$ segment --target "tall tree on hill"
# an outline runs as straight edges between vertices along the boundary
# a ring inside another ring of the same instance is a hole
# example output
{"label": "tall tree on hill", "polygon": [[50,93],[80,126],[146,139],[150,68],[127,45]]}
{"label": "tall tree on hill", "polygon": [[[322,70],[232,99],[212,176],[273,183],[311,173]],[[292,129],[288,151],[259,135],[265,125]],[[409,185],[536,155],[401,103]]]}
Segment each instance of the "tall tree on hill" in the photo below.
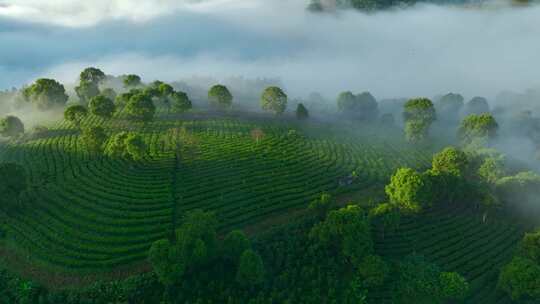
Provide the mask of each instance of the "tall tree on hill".
{"label": "tall tree on hill", "polygon": [[222,108],[227,108],[231,107],[233,99],[232,95],[226,86],[217,84],[211,87],[208,93],[208,99],[212,105]]}
{"label": "tall tree on hill", "polygon": [[432,102],[426,98],[415,98],[407,101],[404,106],[403,116],[405,123],[405,134],[408,141],[415,142],[422,141],[427,138],[431,124],[436,120],[436,112]]}
{"label": "tall tree on hill", "polygon": [[6,137],[15,137],[24,133],[25,129],[24,130],[24,125],[20,119],[18,117],[14,116],[6,116],[5,118],[1,119],[0,120],[0,135]]}
{"label": "tall tree on hill", "polygon": [[141,80],[140,76],[133,74],[128,74],[130,75],[125,75],[123,78],[123,84],[125,88],[133,88],[137,87],[141,85]]}
{"label": "tall tree on hill", "polygon": [[22,93],[25,100],[30,102],[34,104],[38,109],[43,110],[64,106],[68,100],[68,96],[63,85],[53,79],[48,79],[42,78],[36,80],[34,84],[24,89]]}
{"label": "tall tree on hill", "polygon": [[484,113],[479,115],[471,114],[464,118],[458,130],[458,136],[464,145],[475,144],[485,145],[489,143],[489,141],[496,137],[499,126],[496,120],[490,113]]}
{"label": "tall tree on hill", "polygon": [[264,90],[260,100],[262,109],[268,111],[274,112],[277,115],[281,114],[285,111],[287,104],[287,95],[278,87],[269,87]]}
{"label": "tall tree on hill", "polygon": [[94,115],[107,119],[111,118],[113,115],[116,109],[114,102],[110,99],[106,97],[103,95],[99,95],[95,97],[94,97],[90,100],[89,105],[90,112]]}
{"label": "tall tree on hill", "polygon": [[138,93],[130,97],[125,109],[127,113],[131,118],[135,120],[139,120],[145,122],[151,121],[153,119],[156,109],[150,96],[142,93]]}
{"label": "tall tree on hill", "polygon": [[103,152],[104,145],[108,138],[103,128],[99,126],[94,126],[83,130],[82,137],[81,137],[87,148],[89,152],[95,154]]}
{"label": "tall tree on hill", "polygon": [[378,104],[376,100],[369,92],[365,92],[355,95],[352,92],[348,91],[340,93],[337,100],[338,109],[342,114],[352,118],[358,119],[363,121],[368,120],[372,120],[377,119],[378,115]]}
{"label": "tall tree on hill", "polygon": [[478,115],[481,114],[490,112],[490,108],[486,98],[482,97],[473,97],[466,105],[465,112],[467,115],[474,114]]}
{"label": "tall tree on hill", "polygon": [[80,80],[79,86],[75,87],[75,91],[81,102],[85,104],[92,98],[100,94],[99,84],[105,80],[106,76],[104,72],[99,69],[93,67],[89,67],[82,71],[79,78]]}
{"label": "tall tree on hill", "polygon": [[385,191],[389,198],[391,203],[405,212],[412,213],[417,213],[424,208],[432,205],[433,195],[433,191],[431,181],[426,174],[419,173],[412,169],[408,168],[399,168],[391,178],[390,183],[385,187]]}

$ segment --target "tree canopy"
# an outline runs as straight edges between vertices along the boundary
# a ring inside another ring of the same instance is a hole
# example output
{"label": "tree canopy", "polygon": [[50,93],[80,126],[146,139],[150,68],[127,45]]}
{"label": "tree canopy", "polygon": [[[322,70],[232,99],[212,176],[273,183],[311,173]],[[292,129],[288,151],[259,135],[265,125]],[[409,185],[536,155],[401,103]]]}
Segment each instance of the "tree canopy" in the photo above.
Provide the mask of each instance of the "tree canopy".
{"label": "tree canopy", "polygon": [[496,137],[499,126],[496,120],[491,114],[487,113],[483,113],[478,115],[474,114],[469,115],[463,119],[460,126],[458,130],[458,135],[461,140],[464,144],[468,144],[472,143],[476,140],[482,140],[487,142],[495,137]]}
{"label": "tree canopy", "polygon": [[72,105],[68,107],[67,107],[65,111],[64,112],[64,118],[72,123],[78,128],[80,127],[81,122],[87,115],[88,114],[88,110],[82,105]]}
{"label": "tree canopy", "polygon": [[409,99],[405,104],[404,107],[403,117],[405,122],[405,134],[408,141],[415,142],[424,140],[428,135],[429,129],[431,125],[436,119],[436,112],[432,102],[426,98]]}
{"label": "tree canopy", "polygon": [[460,112],[464,105],[464,98],[459,94],[452,93],[448,93],[440,98],[436,105],[438,116],[441,120],[448,121],[452,122],[458,120]]}
{"label": "tree canopy", "polygon": [[123,78],[123,84],[125,88],[131,88],[136,87],[141,85],[141,80],[140,76],[133,74],[128,74],[130,75],[125,75]]}
{"label": "tree canopy", "polygon": [[259,254],[250,249],[243,252],[240,258],[239,266],[236,277],[237,282],[242,286],[249,287],[260,285],[264,280],[264,272],[265,274],[264,265],[262,259]]}
{"label": "tree canopy", "polygon": [[270,111],[276,114],[281,114],[285,111],[287,104],[287,95],[278,87],[269,87],[265,89],[261,97],[260,103],[263,110]]}
{"label": "tree canopy", "polygon": [[188,96],[185,92],[176,92],[176,91],[171,93],[169,98],[172,105],[173,110],[180,113],[185,112],[191,109],[192,107],[192,103]]}
{"label": "tree canopy", "polygon": [[216,85],[212,86],[208,92],[208,100],[209,100],[211,104],[224,108],[230,107],[232,105],[233,97],[232,95],[226,86],[218,84],[219,85]]}
{"label": "tree canopy", "polygon": [[4,118],[0,119],[0,135],[6,137],[14,137],[23,134],[25,130],[23,122],[17,117],[15,116],[7,116]]}
{"label": "tree canopy", "polygon": [[419,212],[422,208],[432,206],[433,192],[431,181],[426,174],[419,173],[412,169],[408,168],[399,168],[391,178],[390,183],[385,187],[385,191],[389,198],[391,203],[393,204],[403,211],[414,213]]}
{"label": "tree canopy", "polygon": [[102,153],[104,145],[108,138],[103,128],[99,126],[94,126],[89,128],[84,129],[82,133],[82,139],[86,146],[89,152],[94,153]]}
{"label": "tree canopy", "polygon": [[338,110],[343,114],[347,116],[361,120],[365,120],[376,119],[378,115],[378,104],[376,100],[369,92],[365,92],[355,95],[352,92],[348,91],[340,93],[337,100]]}
{"label": "tree canopy", "polygon": [[43,110],[51,109],[51,108],[63,106],[65,105],[68,99],[64,86],[57,81],[53,79],[40,78],[36,80],[34,84],[26,88],[22,91],[24,98],[28,101],[32,102],[38,109]]}
{"label": "tree canopy", "polygon": [[112,100],[107,97],[103,95],[99,95],[94,97],[90,100],[89,105],[90,112],[94,115],[104,118],[110,118],[112,117],[114,113],[116,108],[114,103],[113,100]]}
{"label": "tree canopy", "polygon": [[465,112],[467,115],[474,114],[479,115],[485,113],[489,113],[490,109],[487,99],[483,97],[480,97],[476,96],[478,97],[473,97],[468,103],[467,101]]}
{"label": "tree canopy", "polygon": [[144,121],[150,121],[153,119],[156,109],[150,96],[142,93],[138,93],[130,97],[125,109],[127,113],[132,119]]}

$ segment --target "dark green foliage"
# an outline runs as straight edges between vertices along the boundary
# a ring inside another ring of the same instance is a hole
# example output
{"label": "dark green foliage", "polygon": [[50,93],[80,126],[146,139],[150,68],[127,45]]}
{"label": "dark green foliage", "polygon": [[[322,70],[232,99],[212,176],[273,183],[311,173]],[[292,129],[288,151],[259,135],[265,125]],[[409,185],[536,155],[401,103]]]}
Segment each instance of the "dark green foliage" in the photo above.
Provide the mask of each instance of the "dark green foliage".
{"label": "dark green foliage", "polygon": [[329,193],[322,193],[320,197],[319,198],[314,200],[309,204],[308,208],[317,215],[320,220],[322,220],[326,217],[328,212],[331,208],[334,201]]}
{"label": "dark green foliage", "polygon": [[4,118],[0,119],[0,135],[6,137],[15,137],[24,133],[24,125],[20,119],[18,117],[14,116],[7,116]]}
{"label": "dark green foliage", "polygon": [[68,99],[68,95],[66,94],[64,86],[55,80],[53,79],[48,79],[42,78],[35,81],[35,83],[28,87],[23,90],[23,95],[26,100],[32,102],[37,108],[41,110],[45,110],[65,105]]}
{"label": "dark green foliage", "polygon": [[488,113],[490,110],[489,105],[487,101],[484,97],[473,97],[466,105],[465,113],[468,115],[473,114],[479,115],[484,113]]}
{"label": "dark green foliage", "polygon": [[521,172],[513,176],[503,177],[496,182],[497,192],[505,201],[524,204],[530,202],[536,202],[538,198],[538,192],[540,188],[540,176],[533,172]]}
{"label": "dark green foliage", "polygon": [[[120,107],[124,107],[129,101],[132,96],[142,93],[141,91],[137,89],[131,89],[129,92],[123,93],[119,95],[115,98],[115,102],[116,106]],[[144,94],[148,96],[153,96],[145,90],[145,93],[142,94]]]}
{"label": "dark green foliage", "polygon": [[157,89],[159,93],[160,97],[166,98],[172,94],[173,94],[174,90],[172,86],[166,83],[160,83],[158,87],[157,85]]}
{"label": "dark green foliage", "polygon": [[21,194],[27,187],[27,179],[26,174],[24,168],[17,164],[13,163],[0,163],[0,208],[7,209],[13,209],[17,206],[19,202],[19,198]]}
{"label": "dark green foliage", "polygon": [[75,91],[81,103],[85,104],[89,102],[92,98],[100,94],[99,88],[97,84],[92,82],[85,82],[81,81],[79,86],[75,86]]}
{"label": "dark green foliage", "polygon": [[533,261],[540,266],[540,230],[530,233],[526,233],[522,240],[519,247],[519,253],[520,255]]}
{"label": "dark green foliage", "polygon": [[434,195],[431,181],[428,175],[416,172],[415,170],[408,168],[399,168],[391,178],[390,184],[385,187],[385,191],[390,200],[390,203],[407,213],[417,213],[424,208],[432,205]]}
{"label": "dark green foliage", "polygon": [[464,98],[460,94],[448,93],[440,98],[436,105],[438,116],[441,120],[446,121],[453,122],[458,120],[460,112],[464,105]]}
{"label": "dark green foliage", "polygon": [[310,233],[310,237],[320,245],[331,250],[341,255],[353,265],[359,265],[363,257],[373,251],[373,242],[371,238],[371,230],[368,218],[358,206],[351,205],[344,208],[330,212],[325,221],[319,223],[314,226]]}
{"label": "dark green foliage", "polygon": [[224,108],[228,108],[232,105],[233,97],[232,95],[226,86],[217,84],[211,87],[208,93],[208,99],[212,105]]}
{"label": "dark green foliage", "polygon": [[270,111],[278,115],[283,113],[285,111],[287,104],[287,95],[278,87],[269,87],[264,90],[260,100],[261,106],[263,110]]}
{"label": "dark green foliage", "polygon": [[92,114],[107,119],[112,117],[116,109],[113,100],[112,100],[107,97],[103,95],[99,95],[97,96],[92,98],[89,103],[89,109]]}
{"label": "dark green foliage", "polygon": [[337,102],[339,111],[343,114],[349,117],[361,120],[365,120],[376,119],[378,114],[378,104],[376,100],[369,92],[365,92],[355,95],[349,91],[339,94]]}
{"label": "dark green foliage", "polygon": [[443,299],[458,300],[463,300],[468,294],[470,289],[469,284],[464,277],[455,272],[442,272],[439,277],[440,291]]}
{"label": "dark green foliage", "polygon": [[175,92],[171,93],[169,98],[172,105],[173,111],[181,113],[190,110],[192,107],[192,103],[189,98],[187,94],[183,92]]}
{"label": "dark green foliage", "polygon": [[156,110],[155,106],[152,101],[151,97],[147,95],[142,93],[138,93],[130,97],[125,109],[127,113],[132,119],[139,120],[146,122],[151,121],[153,118]]}
{"label": "dark green foliage", "polygon": [[492,115],[488,113],[478,115],[472,114],[464,118],[458,130],[458,135],[463,144],[465,145],[473,143],[478,140],[487,143],[496,136],[499,126],[495,119]]}
{"label": "dark green foliage", "polygon": [[363,258],[358,268],[359,273],[363,281],[364,286],[369,287],[375,287],[382,286],[389,273],[390,269],[388,265],[384,262],[382,258],[376,255],[368,255]]}
{"label": "dark green foliage", "polygon": [[104,80],[105,80],[106,76],[104,72],[97,68],[91,67],[89,67],[82,71],[79,78],[81,82],[88,83],[92,83],[97,85]]}
{"label": "dark green foliage", "polygon": [[405,131],[406,139],[411,142],[417,142],[425,140],[427,138],[431,124],[436,120],[436,113],[432,101],[426,98],[409,99],[404,106],[403,116],[405,123]]}
{"label": "dark green foliage", "polygon": [[233,230],[227,234],[223,241],[222,248],[222,252],[223,258],[231,262],[236,265],[238,263],[243,252],[251,248],[251,242],[244,233],[240,230]]}
{"label": "dark green foliage", "polygon": [[141,85],[141,80],[140,76],[132,74],[128,74],[130,75],[125,75],[123,79],[123,84],[125,88],[129,88],[136,87]]}
{"label": "dark green foliage", "polygon": [[506,175],[507,172],[504,161],[504,157],[500,156],[491,156],[485,158],[481,164],[477,171],[479,177],[482,181],[487,183],[491,185],[496,185],[497,182]]}
{"label": "dark green foliage", "polygon": [[64,112],[64,118],[72,123],[78,128],[79,128],[82,120],[87,116],[88,112],[88,111],[85,106],[79,105],[72,105],[67,108]]}
{"label": "dark green foliage", "polygon": [[400,224],[401,220],[401,213],[398,205],[389,203],[383,203],[370,210],[369,215],[372,222],[376,225],[382,226],[383,238],[386,231],[391,232],[397,230]]}
{"label": "dark green foliage", "polygon": [[160,240],[155,242],[152,246],[149,253],[149,259],[152,264],[157,275],[161,282],[166,285],[171,285],[178,281],[186,272],[194,271],[198,268],[208,264],[216,257],[217,251],[217,244],[216,233],[217,221],[214,214],[196,210],[187,214],[182,224],[175,234],[175,239],[172,244],[167,240]]}
{"label": "dark green foliage", "polygon": [[300,102],[297,106],[296,112],[296,116],[298,120],[303,120],[308,118],[309,116],[309,114],[307,108],[301,103]]}
{"label": "dark green foliage", "polygon": [[147,151],[147,146],[141,136],[137,134],[133,133],[124,132],[120,132],[112,136],[110,140],[105,149],[105,154],[110,157],[115,158],[122,158],[137,161],[143,158]]}
{"label": "dark green foliage", "polygon": [[540,300],[540,266],[535,262],[523,257],[515,256],[512,261],[501,270],[498,283],[498,287],[505,292],[510,295],[512,299],[516,300],[524,298]]}
{"label": "dark green foliage", "polygon": [[263,262],[261,257],[257,253],[250,249],[243,251],[240,260],[238,270],[236,275],[236,279],[238,283],[242,286],[247,287],[253,287],[262,284],[264,280],[264,276],[265,272]]}
{"label": "dark green foliage", "polygon": [[441,272],[438,266],[425,260],[423,256],[417,255],[410,255],[403,260],[399,265],[399,278],[396,285],[395,296],[398,303],[424,303],[428,304],[441,303],[445,303],[449,300],[461,300],[467,295],[469,288],[467,281],[460,275],[454,272]]}
{"label": "dark green foliage", "polygon": [[102,153],[104,145],[107,140],[107,135],[102,127],[96,126],[92,126],[94,127],[87,128],[83,130],[81,138],[90,153]]}

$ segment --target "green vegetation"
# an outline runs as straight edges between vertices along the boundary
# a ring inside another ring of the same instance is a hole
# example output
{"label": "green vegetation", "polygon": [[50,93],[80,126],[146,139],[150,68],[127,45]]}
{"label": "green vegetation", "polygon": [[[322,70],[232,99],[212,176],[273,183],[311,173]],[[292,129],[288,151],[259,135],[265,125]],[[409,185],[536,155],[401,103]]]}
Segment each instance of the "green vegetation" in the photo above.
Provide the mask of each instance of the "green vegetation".
{"label": "green vegetation", "polygon": [[211,87],[208,93],[208,98],[211,103],[215,106],[223,108],[227,108],[232,106],[233,97],[226,86],[220,85],[213,85],[215,86]]}
{"label": "green vegetation", "polygon": [[23,90],[22,93],[26,101],[30,102],[35,105],[38,109],[43,110],[64,106],[68,100],[68,96],[63,85],[53,79],[47,79],[43,78],[35,81],[35,83],[28,87]]}
{"label": "green vegetation", "polygon": [[287,106],[287,96],[280,88],[276,87],[267,87],[264,91],[261,97],[260,103],[263,110],[270,111],[277,115],[282,114],[285,110]]}
{"label": "green vegetation", "polygon": [[407,140],[411,142],[418,142],[426,140],[432,123],[438,118],[432,101],[426,98],[417,98],[407,101],[404,107],[403,117],[405,122],[405,135]]}
{"label": "green vegetation", "polygon": [[0,119],[0,135],[6,137],[15,137],[20,135],[24,133],[24,125],[21,120],[17,117],[13,116],[7,116],[4,118]]}

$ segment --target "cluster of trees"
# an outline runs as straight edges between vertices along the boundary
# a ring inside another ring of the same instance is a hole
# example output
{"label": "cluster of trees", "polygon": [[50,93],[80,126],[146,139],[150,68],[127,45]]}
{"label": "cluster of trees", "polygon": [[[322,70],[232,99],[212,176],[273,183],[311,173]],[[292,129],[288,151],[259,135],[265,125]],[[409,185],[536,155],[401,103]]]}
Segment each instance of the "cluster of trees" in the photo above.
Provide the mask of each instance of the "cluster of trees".
{"label": "cluster of trees", "polygon": [[347,117],[352,118],[363,121],[375,119],[378,117],[378,104],[375,98],[368,92],[364,92],[356,95],[349,91],[339,93],[337,100],[338,112]]}
{"label": "cluster of trees", "polygon": [[527,300],[536,302],[540,300],[540,230],[530,233],[526,233],[519,246],[517,252],[511,261],[503,267],[500,273],[498,283],[498,287],[510,295],[513,300]]}
{"label": "cluster of trees", "polygon": [[123,158],[128,160],[137,161],[142,160],[147,151],[148,148],[141,135],[133,132],[119,132],[109,137],[103,128],[99,126],[94,126],[92,127],[83,129],[81,138],[88,151],[93,154],[99,154],[103,153],[108,156],[114,158]]}
{"label": "cluster of trees", "polygon": [[21,204],[21,195],[28,188],[26,172],[23,167],[14,163],[0,163],[0,210],[7,211],[15,210]]}
{"label": "cluster of trees", "polygon": [[15,137],[19,136],[23,134],[25,130],[23,122],[18,118],[19,117],[9,115],[1,119],[0,120],[0,135],[4,137]]}

